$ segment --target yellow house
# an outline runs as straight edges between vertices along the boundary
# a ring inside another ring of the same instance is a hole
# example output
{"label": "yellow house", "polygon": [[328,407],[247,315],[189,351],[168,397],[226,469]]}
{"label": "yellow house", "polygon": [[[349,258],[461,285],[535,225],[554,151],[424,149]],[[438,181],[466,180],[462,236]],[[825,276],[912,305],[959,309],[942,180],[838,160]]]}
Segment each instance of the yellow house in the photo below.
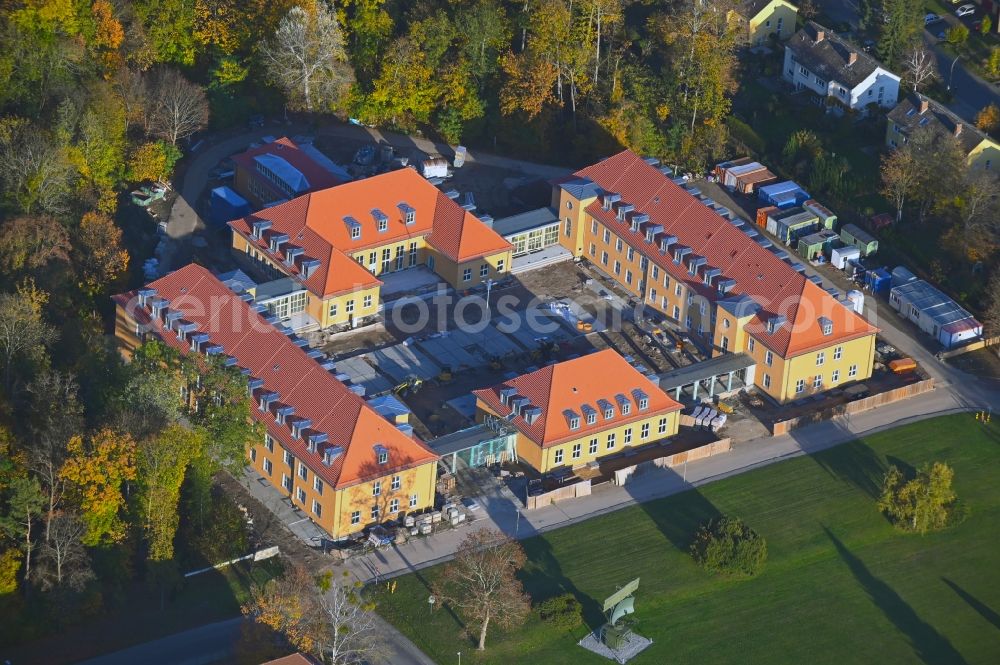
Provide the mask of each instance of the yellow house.
{"label": "yellow house", "polygon": [[730,19],[744,26],[747,43],[753,46],[760,46],[766,43],[770,35],[775,35],[779,41],[784,41],[793,35],[796,29],[796,23],[798,8],[785,0],[746,0],[739,3],[736,8],[730,11]]}
{"label": "yellow house", "polygon": [[873,368],[875,327],[721,216],[674,183],[650,160],[626,150],[580,171],[556,185],[551,202],[562,218],[561,244],[577,257],[588,259],[593,267],[615,280],[619,286],[681,330],[700,340],[715,355],[747,351],[759,364],[754,376],[754,386],[780,403],[847,383],[869,379]]}
{"label": "yellow house", "polygon": [[426,265],[456,290],[472,289],[489,279],[498,280],[510,272],[513,246],[412,169],[405,168],[307,194],[231,222],[233,254],[244,268],[269,280],[267,299],[255,298],[275,315],[321,328],[350,325],[379,313],[381,287],[387,275]]}
{"label": "yellow house", "polygon": [[681,406],[613,350],[608,349],[552,365],[488,388],[474,391],[477,401],[477,418],[480,422],[490,415],[503,418],[517,429],[517,455],[542,474],[562,468],[579,467],[626,450],[661,441],[677,433]]}
{"label": "yellow house", "polygon": [[939,103],[919,93],[905,96],[887,116],[886,145],[894,148],[904,146],[917,131],[932,132],[940,136],[953,136],[967,157],[967,163],[971,169],[992,170],[1000,164],[1000,145],[987,134],[970,123],[966,122]]}
{"label": "yellow house", "polygon": [[116,296],[116,335],[125,355],[151,335],[184,353],[222,356],[226,363],[240,368],[247,377],[247,388],[253,399],[252,417],[265,428],[264,438],[248,447],[248,461],[255,471],[334,539],[342,539],[378,523],[430,508],[434,505],[438,456],[418,439],[402,431],[334,377],[294,341],[268,323],[256,309],[203,268],[192,263],[136,291]]}

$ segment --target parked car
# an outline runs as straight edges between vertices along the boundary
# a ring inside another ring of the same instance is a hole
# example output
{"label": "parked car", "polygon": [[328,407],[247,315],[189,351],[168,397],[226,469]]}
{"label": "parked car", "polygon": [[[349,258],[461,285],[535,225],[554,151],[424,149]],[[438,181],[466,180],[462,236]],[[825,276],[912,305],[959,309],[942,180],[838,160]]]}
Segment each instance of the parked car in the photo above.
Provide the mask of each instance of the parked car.
{"label": "parked car", "polygon": [[958,8],[955,13],[957,17],[961,18],[966,16],[973,15],[976,10],[976,6],[973,4],[967,4]]}
{"label": "parked car", "polygon": [[925,26],[930,25],[937,22],[937,21],[941,20],[941,16],[937,14],[933,13],[927,13],[924,18]]}

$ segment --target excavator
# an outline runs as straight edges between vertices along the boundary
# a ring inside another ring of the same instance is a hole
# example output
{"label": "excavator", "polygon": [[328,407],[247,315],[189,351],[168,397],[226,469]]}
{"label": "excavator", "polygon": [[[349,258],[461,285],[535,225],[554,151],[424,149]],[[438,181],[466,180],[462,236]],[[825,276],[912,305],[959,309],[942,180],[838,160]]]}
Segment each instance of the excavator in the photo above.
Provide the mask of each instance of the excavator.
{"label": "excavator", "polygon": [[415,393],[422,385],[423,380],[413,374],[404,381],[393,388],[393,393],[399,396],[404,396]]}

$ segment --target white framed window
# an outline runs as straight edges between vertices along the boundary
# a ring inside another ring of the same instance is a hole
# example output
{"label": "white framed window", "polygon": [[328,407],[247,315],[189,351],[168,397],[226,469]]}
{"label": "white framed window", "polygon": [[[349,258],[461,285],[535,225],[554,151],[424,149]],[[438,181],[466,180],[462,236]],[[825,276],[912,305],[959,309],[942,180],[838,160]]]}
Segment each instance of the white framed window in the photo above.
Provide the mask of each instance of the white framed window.
{"label": "white framed window", "polygon": [[351,239],[359,239],[361,236],[361,227],[358,225],[353,225],[351,228]]}
{"label": "white framed window", "polygon": [[723,336],[721,339],[721,346],[722,350],[726,351],[728,350],[729,342],[728,337]]}
{"label": "white framed window", "polygon": [[399,512],[399,498],[394,498],[390,501],[388,510],[390,514],[394,514]]}
{"label": "white framed window", "polygon": [[620,261],[616,260],[615,260],[613,269],[616,275],[619,275],[621,272],[621,265]]}
{"label": "white framed window", "polygon": [[349,314],[353,314],[355,307],[355,302],[352,298],[345,303],[345,312]]}
{"label": "white framed window", "polygon": [[572,459],[578,459],[581,457],[582,449],[582,443],[574,443],[571,454]]}
{"label": "white framed window", "polygon": [[604,230],[603,239],[604,243],[609,244],[610,244],[611,240],[611,235],[610,230],[606,229]]}
{"label": "white framed window", "polygon": [[555,450],[554,455],[554,464],[563,464],[564,452],[562,448]]}
{"label": "white framed window", "polygon": [[332,302],[329,306],[329,316],[332,318],[337,316],[338,308],[338,302]]}
{"label": "white framed window", "polygon": [[641,424],[640,435],[640,439],[643,440],[647,439],[649,436],[650,426],[648,422]]}
{"label": "white framed window", "polygon": [[373,299],[371,294],[369,294],[364,296],[363,301],[363,307],[366,309],[370,308],[372,304]]}
{"label": "white framed window", "polygon": [[624,439],[623,441],[624,445],[630,445],[632,441],[633,432],[632,428],[626,428],[624,431]]}
{"label": "white framed window", "polygon": [[480,270],[480,276],[483,277],[487,277],[489,273],[489,264],[485,263],[481,265]]}
{"label": "white framed window", "polygon": [[626,401],[621,403],[621,410],[623,415],[627,415],[630,413],[631,409],[631,403]]}
{"label": "white framed window", "polygon": [[569,419],[569,426],[571,430],[579,429],[580,425],[580,420],[578,416],[574,416]]}
{"label": "white framed window", "polygon": [[608,264],[609,259],[609,255],[607,251],[603,251],[601,260],[603,265],[607,266]]}
{"label": "white framed window", "polygon": [[754,338],[750,337],[749,339],[748,337],[748,345],[747,347],[749,352],[753,352],[755,348],[755,342]]}
{"label": "white framed window", "polygon": [[597,455],[599,442],[597,438],[592,438],[589,443],[589,455]]}
{"label": "white framed window", "polygon": [[596,244],[594,243],[590,243],[589,252],[590,255],[596,257]]}
{"label": "white framed window", "polygon": [[592,220],[591,229],[592,234],[593,234],[597,235],[599,226],[597,221],[596,220]]}
{"label": "white framed window", "polygon": [[255,462],[257,456],[255,447],[250,448],[250,458],[252,462]]}
{"label": "white framed window", "polygon": [[379,450],[377,456],[377,462],[380,466],[388,463],[388,459],[389,455],[387,450]]}
{"label": "white framed window", "polygon": [[835,384],[839,382],[840,374],[840,370],[833,370],[831,376],[831,384]]}
{"label": "white framed window", "polygon": [[401,475],[396,475],[392,477],[391,484],[391,490],[395,491],[399,490],[401,486]]}
{"label": "white framed window", "polygon": [[351,524],[356,525],[360,523],[361,517],[361,511],[353,511],[351,514]]}
{"label": "white framed window", "polygon": [[374,481],[372,487],[372,496],[377,496],[381,495],[381,481]]}
{"label": "white framed window", "polygon": [[282,473],[282,486],[286,491],[291,492],[292,488],[292,478],[286,474]]}
{"label": "white framed window", "polygon": [[409,507],[412,508],[416,508],[418,504],[418,494],[411,494],[409,498]]}
{"label": "white framed window", "polygon": [[658,424],[658,434],[662,434],[666,433],[667,429],[667,418],[664,417],[659,419]]}
{"label": "white framed window", "polygon": [[606,444],[606,448],[609,450],[614,449],[616,445],[616,433],[612,432],[607,434]]}
{"label": "white framed window", "polygon": [[813,382],[813,389],[820,389],[823,383],[823,379],[822,375],[815,375]]}
{"label": "white framed window", "polygon": [[839,346],[834,349],[833,354],[833,360],[840,360],[842,356],[843,347]]}
{"label": "white framed window", "polygon": [[622,238],[617,238],[615,243],[616,251],[621,252],[623,248],[623,243],[621,239]]}
{"label": "white framed window", "polygon": [[467,282],[472,280],[472,269],[470,268],[465,268],[463,271],[463,281]]}
{"label": "white framed window", "polygon": [[822,366],[825,362],[825,352],[821,351],[816,354],[816,366]]}
{"label": "white framed window", "polygon": [[317,476],[314,475],[313,488],[319,495],[323,495],[324,484],[322,480]]}
{"label": "white framed window", "polygon": [[768,349],[765,353],[765,364],[768,366],[772,366],[773,360],[773,353],[769,350]]}
{"label": "white framed window", "polygon": [[306,466],[300,460],[298,468],[298,473],[299,477],[303,480],[307,480],[308,476],[308,470]]}
{"label": "white framed window", "polygon": [[855,364],[850,366],[848,372],[848,377],[852,378],[856,376],[857,374],[857,365]]}
{"label": "white framed window", "polygon": [[681,296],[682,291],[682,287],[680,283],[681,282],[679,282],[675,284],[675,295],[677,296]]}
{"label": "white framed window", "polygon": [[630,246],[627,250],[627,259],[630,263],[634,261],[635,252],[634,250],[635,249]]}
{"label": "white framed window", "polygon": [[312,510],[313,514],[317,517],[322,517],[322,506],[315,498],[312,502]]}
{"label": "white framed window", "polygon": [[795,393],[798,394],[804,392],[805,388],[805,379],[800,379],[796,381]]}
{"label": "white framed window", "polygon": [[283,462],[290,467],[294,464],[293,463],[294,459],[289,451],[285,450],[283,453]]}
{"label": "white framed window", "polygon": [[265,434],[264,443],[265,447],[269,452],[273,452],[274,447],[274,443],[273,439],[269,434]]}
{"label": "white framed window", "polygon": [[299,487],[296,492],[296,495],[300,503],[305,504],[306,498],[306,493],[303,488]]}
{"label": "white framed window", "polygon": [[566,217],[564,221],[564,226],[565,236],[569,238],[572,234],[572,221],[570,217]]}
{"label": "white framed window", "polygon": [[596,423],[597,418],[597,414],[593,411],[589,411],[586,417],[586,421],[588,425],[592,425]]}
{"label": "white framed window", "polygon": [[270,476],[272,472],[272,464],[269,459],[265,458],[263,462],[263,468],[266,474]]}
{"label": "white framed window", "polygon": [[378,505],[374,505],[371,509],[371,519],[374,520],[378,520],[379,518],[380,513],[380,509]]}
{"label": "white framed window", "polygon": [[499,273],[503,273],[505,268],[505,260],[500,258],[497,262],[496,271]]}

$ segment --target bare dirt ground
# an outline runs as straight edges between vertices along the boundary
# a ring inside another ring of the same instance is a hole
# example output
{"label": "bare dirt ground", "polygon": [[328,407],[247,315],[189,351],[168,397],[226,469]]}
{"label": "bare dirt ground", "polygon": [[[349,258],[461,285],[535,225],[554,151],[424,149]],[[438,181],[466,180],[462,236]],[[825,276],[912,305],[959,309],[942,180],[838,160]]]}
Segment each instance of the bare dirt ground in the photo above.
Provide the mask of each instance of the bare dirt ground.
{"label": "bare dirt ground", "polygon": [[997,348],[985,348],[949,358],[947,362],[952,365],[966,372],[977,375],[1000,380],[1000,353]]}

